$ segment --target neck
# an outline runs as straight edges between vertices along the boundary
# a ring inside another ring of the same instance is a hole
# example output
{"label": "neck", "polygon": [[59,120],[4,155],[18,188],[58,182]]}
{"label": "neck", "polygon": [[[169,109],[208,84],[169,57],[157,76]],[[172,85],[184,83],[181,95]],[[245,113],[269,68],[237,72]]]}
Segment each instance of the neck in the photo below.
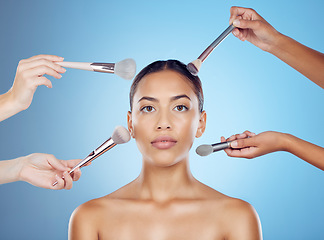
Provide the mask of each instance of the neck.
{"label": "neck", "polygon": [[185,198],[189,198],[193,196],[194,192],[193,186],[195,181],[196,181],[192,175],[190,170],[188,158],[181,161],[174,165],[166,167],[164,165],[163,167],[150,164],[143,160],[143,167],[141,172],[137,180],[139,187],[139,198],[147,200],[152,200],[158,202],[165,202],[170,201],[173,199]]}

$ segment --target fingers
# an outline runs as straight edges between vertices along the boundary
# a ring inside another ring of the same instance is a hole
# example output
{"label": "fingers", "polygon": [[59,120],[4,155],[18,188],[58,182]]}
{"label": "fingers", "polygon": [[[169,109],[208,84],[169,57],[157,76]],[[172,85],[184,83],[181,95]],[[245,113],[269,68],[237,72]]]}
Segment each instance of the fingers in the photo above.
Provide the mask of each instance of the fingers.
{"label": "fingers", "polygon": [[35,81],[36,86],[44,85],[49,88],[52,88],[52,84],[50,80],[45,77],[38,77]]}
{"label": "fingers", "polygon": [[64,59],[65,58],[54,55],[50,55],[43,54],[39,55],[36,55],[31,57],[27,59],[22,60],[21,62],[29,62],[39,59],[46,59],[50,61],[56,62],[57,61],[63,61]]}
{"label": "fingers", "polygon": [[63,164],[62,163],[60,160],[56,159],[56,157],[55,156],[50,154],[46,154],[46,158],[48,163],[56,170],[64,172],[65,170],[66,172],[68,168]]}
{"label": "fingers", "polygon": [[244,148],[240,149],[225,149],[225,151],[227,154],[227,155],[231,157],[246,158],[250,159],[253,158],[253,153],[254,149],[252,148]]}
{"label": "fingers", "polygon": [[55,175],[56,182],[52,184],[52,189],[55,190],[59,190],[64,189],[69,190],[71,189],[73,185],[73,181],[71,176],[70,175],[67,171],[65,171],[62,176],[62,177],[57,176],[59,175]]}
{"label": "fingers", "polygon": [[80,162],[83,160],[79,159],[73,159],[71,160],[62,160],[62,162],[66,167],[71,168],[72,168]]}
{"label": "fingers", "polygon": [[64,73],[66,70],[62,67],[59,65],[54,63],[54,62],[47,59],[38,59],[27,62],[24,62],[19,64],[19,68],[22,72],[23,71],[27,69],[31,69],[40,66],[46,66],[51,68],[56,71],[60,73]]}
{"label": "fingers", "polygon": [[20,61],[17,69],[17,73],[18,79],[25,80],[24,82],[29,83],[29,86],[34,87],[34,88],[40,85],[44,85],[52,89],[52,83],[46,78],[42,76],[46,74],[52,76],[57,79],[59,79],[63,76],[59,73],[65,73],[67,70],[56,64],[52,61],[62,61],[64,58],[52,55],[38,55],[30,58],[26,59]]}
{"label": "fingers", "polygon": [[65,184],[64,189],[69,190],[71,189],[73,185],[73,181],[71,176],[67,171],[63,173],[64,180]]}
{"label": "fingers", "polygon": [[243,29],[251,29],[255,31],[256,30],[260,28],[261,28],[262,24],[262,22],[258,20],[248,20],[240,19],[236,19],[233,21],[233,25],[236,27]]}
{"label": "fingers", "polygon": [[65,184],[64,180],[60,177],[57,175],[55,175],[55,178],[56,182],[52,184],[51,188],[54,190],[60,190],[64,188]]}
{"label": "fingers", "polygon": [[75,169],[72,175],[72,180],[74,181],[78,181],[79,180],[81,176],[81,172],[80,168],[76,168],[78,169]]}
{"label": "fingers", "polygon": [[26,78],[39,77],[40,77],[46,74],[55,77],[56,79],[60,79],[62,76],[57,71],[52,68],[45,65],[41,65],[34,68],[28,69],[23,72],[25,72],[24,75]]}
{"label": "fingers", "polygon": [[237,134],[233,135],[227,139],[225,140],[228,141],[233,141],[237,139],[241,139],[246,138],[249,136],[244,132],[245,133]]}
{"label": "fingers", "polygon": [[230,8],[230,17],[229,24],[232,24],[234,20],[238,18],[240,16],[244,19],[255,20],[261,17],[260,16],[254,9],[248,8],[246,8],[234,6]]}
{"label": "fingers", "polygon": [[255,147],[255,145],[254,138],[246,138],[244,139],[238,139],[232,142],[231,143],[231,148],[239,148],[239,149],[251,147]]}
{"label": "fingers", "polygon": [[247,130],[243,132],[249,137],[257,136],[256,135],[256,134]]}

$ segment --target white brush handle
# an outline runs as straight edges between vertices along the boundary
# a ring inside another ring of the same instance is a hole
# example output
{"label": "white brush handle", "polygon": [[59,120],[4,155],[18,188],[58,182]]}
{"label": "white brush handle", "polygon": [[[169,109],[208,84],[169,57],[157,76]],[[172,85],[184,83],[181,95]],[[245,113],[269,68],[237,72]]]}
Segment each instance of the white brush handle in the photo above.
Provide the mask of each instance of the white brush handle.
{"label": "white brush handle", "polygon": [[95,71],[94,70],[91,66],[92,63],[82,62],[66,62],[62,61],[64,62],[54,62],[57,64],[63,67],[78,69],[91,71]]}

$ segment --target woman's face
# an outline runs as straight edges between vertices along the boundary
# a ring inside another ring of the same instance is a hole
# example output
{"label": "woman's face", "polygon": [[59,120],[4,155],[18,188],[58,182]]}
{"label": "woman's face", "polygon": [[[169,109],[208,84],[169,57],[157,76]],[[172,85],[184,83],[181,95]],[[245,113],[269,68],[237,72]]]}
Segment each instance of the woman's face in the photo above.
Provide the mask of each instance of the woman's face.
{"label": "woman's face", "polygon": [[174,71],[169,70],[165,70],[144,76],[138,85],[133,100],[132,112],[128,114],[128,127],[131,134],[136,140],[137,145],[145,161],[160,166],[170,166],[177,163],[182,160],[188,158],[189,152],[195,137],[199,137],[204,133],[206,122],[206,112],[200,113],[198,109],[198,99],[186,77]]}

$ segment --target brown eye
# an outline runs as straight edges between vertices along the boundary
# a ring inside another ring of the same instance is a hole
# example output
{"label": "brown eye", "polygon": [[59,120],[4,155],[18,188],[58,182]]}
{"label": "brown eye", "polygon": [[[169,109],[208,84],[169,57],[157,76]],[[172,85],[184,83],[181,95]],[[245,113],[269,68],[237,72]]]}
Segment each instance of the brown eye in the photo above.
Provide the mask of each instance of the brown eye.
{"label": "brown eye", "polygon": [[181,112],[188,110],[189,109],[185,106],[183,105],[179,105],[175,107],[174,110]]}
{"label": "brown eye", "polygon": [[148,113],[151,112],[155,111],[154,107],[150,106],[146,106],[142,108],[141,111]]}

